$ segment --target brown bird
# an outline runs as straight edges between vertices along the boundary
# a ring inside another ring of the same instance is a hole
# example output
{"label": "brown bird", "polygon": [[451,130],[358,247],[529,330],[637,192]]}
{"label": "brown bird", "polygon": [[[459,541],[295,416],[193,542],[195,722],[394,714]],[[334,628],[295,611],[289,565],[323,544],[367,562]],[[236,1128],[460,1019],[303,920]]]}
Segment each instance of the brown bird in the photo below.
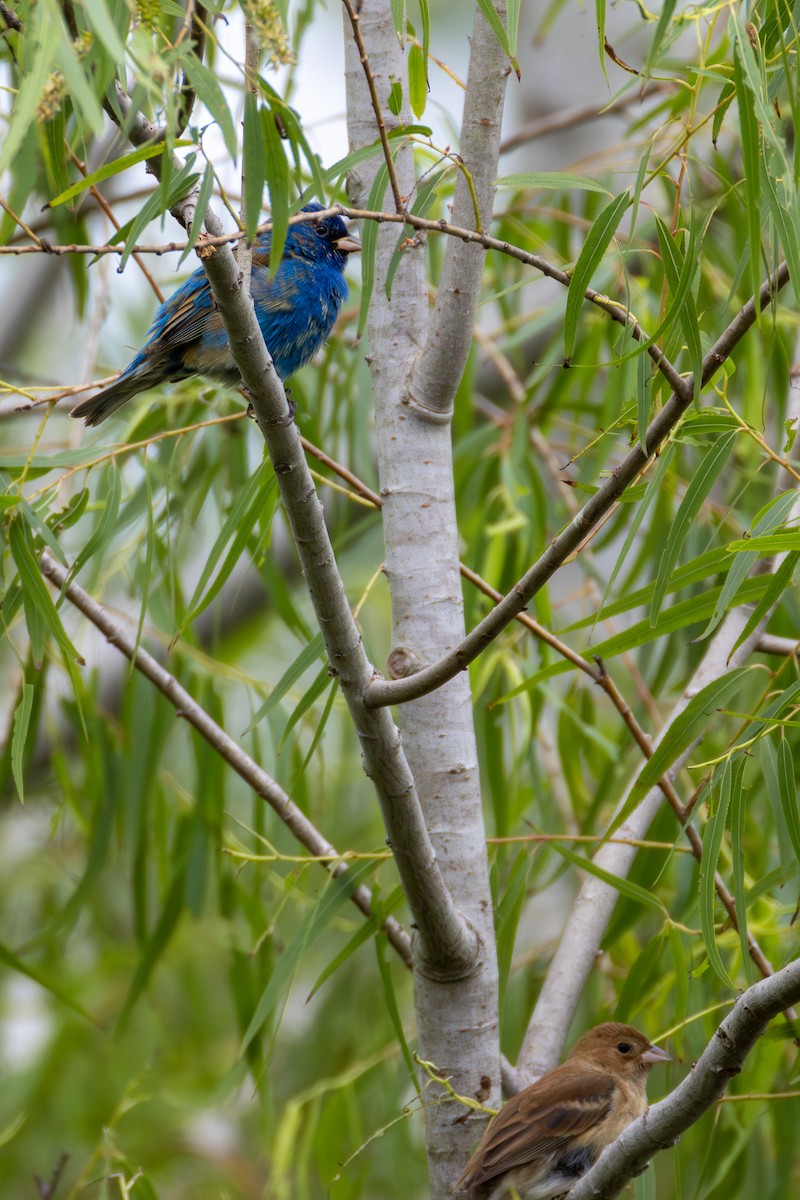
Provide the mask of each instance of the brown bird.
{"label": "brown bird", "polygon": [[612,1141],[647,1108],[646,1083],[649,1070],[657,1063],[669,1061],[670,1055],[650,1043],[646,1036],[632,1026],[610,1021],[583,1034],[562,1065],[548,1072],[535,1083],[512,1097],[492,1120],[456,1186],[467,1200],[495,1200],[519,1196],[520,1200],[548,1200],[566,1194]]}

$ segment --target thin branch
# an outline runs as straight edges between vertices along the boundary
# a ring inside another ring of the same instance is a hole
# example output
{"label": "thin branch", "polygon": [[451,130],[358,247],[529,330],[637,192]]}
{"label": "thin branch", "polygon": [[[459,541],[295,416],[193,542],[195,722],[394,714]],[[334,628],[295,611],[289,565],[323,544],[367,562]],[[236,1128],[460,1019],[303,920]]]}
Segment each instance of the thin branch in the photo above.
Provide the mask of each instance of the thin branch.
{"label": "thin branch", "polygon": [[[485,261],[485,247],[452,238],[446,245],[444,261],[424,347],[416,359],[409,385],[410,406],[429,418],[446,419],[452,412],[453,402],[471,344]],[[465,169],[457,174],[453,207],[453,222],[460,225],[472,220],[481,230],[491,227],[502,121],[507,80],[511,68],[505,50],[476,5],[459,149]],[[505,4],[495,4],[500,20],[505,18]]]}
{"label": "thin branch", "polygon": [[621,114],[637,104],[643,104],[652,98],[659,97],[674,91],[674,85],[667,83],[660,83],[631,92],[610,103],[603,104],[593,102],[560,110],[539,119],[523,127],[500,144],[500,154],[506,154],[533,141],[577,126],[589,122]]}
{"label": "thin branch", "polygon": [[651,1107],[605,1150],[595,1165],[569,1192],[567,1200],[613,1200],[632,1177],[642,1172],[655,1152],[672,1146],[721,1096],[730,1082],[742,1069],[745,1059],[776,1015],[800,1001],[800,962],[798,958],[768,979],[758,982],[742,994],[731,1013],[722,1021],[713,1038],[689,1074],[671,1094]]}
{"label": "thin branch", "polygon": [[353,37],[364,73],[374,114],[396,210],[400,214],[404,213],[406,206],[406,199],[403,195],[400,186],[375,78],[369,63],[369,59],[361,32],[360,6],[355,5],[351,0],[343,0],[343,4],[352,28]]}
{"label": "thin branch", "polygon": [[[377,707],[406,702],[432,692],[469,666],[508,625],[580,545],[588,532],[596,526],[643,469],[691,405],[694,394],[694,380],[686,379],[648,426],[646,438],[647,453],[637,444],[610,476],[494,610],[468,634],[460,646],[437,662],[408,677],[373,682],[364,698],[368,706]],[[704,358],[699,383],[701,388],[710,380],[754,323],[758,312],[768,306],[789,278],[786,264],[782,263],[775,273],[762,285],[757,302],[749,299]]]}
{"label": "thin branch", "polygon": [[[515,619],[531,633],[582,672],[604,691],[619,714],[646,760],[653,755],[653,741],[642,727],[602,662],[591,663],[526,613],[518,613]],[[690,821],[691,812],[682,803],[669,776],[665,775],[656,784],[677,816],[689,844],[688,850],[699,863],[702,857],[702,839]],[[338,463],[303,437],[304,449],[350,484],[357,493],[380,509],[382,499],[347,468]],[[714,877],[715,891],[734,929],[739,930],[735,901],[720,874],[716,872]],[[503,595],[464,563],[459,563],[461,576],[497,604]],[[747,930],[748,949],[753,963],[764,977],[772,976],[773,968],[751,931]],[[559,835],[525,835],[519,838],[487,838],[487,845],[518,841],[543,842],[565,840]],[[608,845],[620,844],[639,848],[654,845],[641,837],[607,838]],[[602,839],[572,835],[568,841],[593,843]],[[787,1012],[787,1019],[794,1019],[795,1014]],[[791,643],[793,649],[797,650],[797,643]]]}
{"label": "thin branch", "polygon": [[[348,868],[344,859],[316,828],[278,783],[253,760],[211,717],[167,670],[120,627],[107,610],[75,582],[69,580],[69,572],[46,551],[41,555],[41,569],[46,578],[69,599],[72,604],[166,697],[176,710],[176,714],[186,720],[254,791],[267,802],[296,839],[337,879]],[[382,924],[390,942],[406,964],[411,966],[411,942],[407,933],[394,918],[388,917]],[[352,901],[367,918],[373,916],[369,889],[360,884],[352,893]]]}

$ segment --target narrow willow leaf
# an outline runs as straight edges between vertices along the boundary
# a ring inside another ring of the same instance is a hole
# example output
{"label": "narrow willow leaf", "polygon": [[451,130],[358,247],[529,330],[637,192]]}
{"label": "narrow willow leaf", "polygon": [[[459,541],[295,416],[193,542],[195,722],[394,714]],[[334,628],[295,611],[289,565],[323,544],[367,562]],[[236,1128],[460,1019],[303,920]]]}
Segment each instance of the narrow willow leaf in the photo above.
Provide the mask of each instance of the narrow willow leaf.
{"label": "narrow willow leaf", "polygon": [[248,1046],[269,1018],[284,991],[290,984],[307,951],[327,927],[332,919],[348,900],[357,886],[364,881],[375,868],[376,862],[366,861],[349,867],[335,878],[327,881],[314,909],[300,927],[296,936],[285,946],[267,985],[263,990],[241,1042],[240,1053],[244,1054]]}
{"label": "narrow willow leaf", "polygon": [[786,824],[787,831],[795,854],[800,862],[800,810],[798,806],[798,794],[793,755],[786,738],[782,737],[779,743],[777,757],[779,796]]}
{"label": "narrow willow leaf", "polygon": [[760,187],[761,177],[761,147],[752,91],[745,85],[740,56],[737,52],[734,56],[734,82],[741,138],[743,165],[743,178],[748,234],[750,285],[750,295],[757,297],[760,289],[762,272],[761,253]]}
{"label": "narrow willow leaf", "polygon": [[135,970],[117,1022],[117,1031],[123,1030],[136,1003],[144,991],[155,968],[177,928],[180,919],[184,911],[184,867],[180,866],[172,878],[166,900],[156,925],[144,948]]}
{"label": "narrow willow leaf", "polygon": [[212,163],[208,163],[204,171],[199,190],[191,228],[186,248],[179,257],[178,266],[180,267],[195,247],[202,232],[207,210],[213,194],[215,179]]}
{"label": "narrow willow leaf", "polygon": [[213,72],[207,67],[193,54],[187,54],[183,60],[186,75],[198,98],[219,126],[231,161],[235,163],[238,156],[237,138],[231,111],[221,85]]}
{"label": "narrow willow leaf", "polygon": [[[143,161],[157,157],[164,153],[165,147],[164,142],[158,142],[137,149],[106,164],[90,174],[82,178],[48,202],[45,207],[52,208],[68,202],[88,188],[104,180],[115,176]],[[190,141],[183,140],[175,143],[176,148],[191,145]]]}
{"label": "narrow willow leaf", "polygon": [[333,683],[326,663],[322,668],[291,713],[282,732],[278,748],[278,753],[282,751],[291,732],[324,692],[327,687]]}
{"label": "narrow willow leaf", "polygon": [[582,190],[607,195],[611,194],[606,187],[591,178],[559,172],[528,172],[502,176],[496,180],[496,187],[526,188],[544,190],[564,191],[571,190]]}
{"label": "narrow willow leaf", "polygon": [[503,50],[511,57],[513,57],[509,41],[508,35],[497,12],[491,0],[478,0],[478,4],[485,18],[490,26]]}
{"label": "narrow willow leaf", "polygon": [[108,240],[108,244],[114,245],[125,241],[125,247],[121,256],[118,271],[122,271],[127,263],[141,233],[150,222],[164,213],[187,194],[195,186],[198,176],[193,172],[194,158],[192,154],[184,166],[172,180],[165,198],[162,187],[154,190],[137,215],[115,232]]}
{"label": "narrow willow leaf", "polygon": [[743,785],[744,759],[738,756],[734,761],[734,771],[731,795],[731,849],[733,893],[742,958],[748,984],[755,982],[758,976],[750,956],[747,932],[747,912],[744,861],[744,838],[745,794]]}
{"label": "narrow willow leaf", "polygon": [[96,92],[96,83],[92,75],[92,69],[88,62],[79,58],[60,13],[57,19],[62,23],[63,33],[55,54],[55,65],[62,71],[72,105],[81,119],[73,136],[82,138],[87,132],[101,139],[106,129],[106,119]]}
{"label": "narrow willow leaf", "polygon": [[[781,885],[790,875],[793,867],[797,867],[797,860],[793,855],[781,797],[781,786],[778,765],[778,756],[772,737],[762,737],[755,746],[755,755],[762,773],[774,818],[776,839],[780,863],[779,872]],[[751,891],[749,899],[753,903],[754,897]]]}
{"label": "narrow willow leaf", "polygon": [[431,30],[430,12],[428,4],[428,0],[419,0],[419,7],[422,30],[422,48],[426,63],[429,57]]}
{"label": "narrow willow leaf", "polygon": [[648,454],[647,439],[647,432],[652,404],[651,398],[652,369],[649,357],[643,351],[639,356],[637,362],[637,424],[639,445],[644,453]]}
{"label": "narrow willow leaf", "polygon": [[24,804],[24,753],[29,727],[34,698],[34,685],[28,682],[23,682],[19,702],[14,712],[11,746],[11,767],[20,802]]}
{"label": "narrow willow leaf", "polygon": [[738,554],[755,552],[759,556],[768,556],[800,550],[800,531],[787,530],[774,534],[762,535],[730,542],[726,548],[729,553]]}
{"label": "narrow willow leaf", "polygon": [[519,22],[520,16],[521,0],[507,0],[506,7],[506,20],[508,35],[510,57],[516,60],[518,45]]}
{"label": "narrow willow leaf", "polygon": [[668,588],[669,580],[687,535],[712,488],[727,462],[737,437],[736,433],[730,433],[719,438],[709,450],[693,476],[671,526],[660,560],[653,596],[650,614],[651,623],[656,623]]}
{"label": "narrow willow leaf", "polygon": [[762,159],[762,179],[765,185],[765,193],[769,210],[786,259],[796,301],[800,304],[800,224],[794,207],[785,203],[784,199],[779,193],[773,173],[777,172],[781,179],[783,170],[790,175],[790,169],[783,155],[773,151],[768,160]]}
{"label": "narrow willow leaf", "polygon": [[321,659],[324,653],[324,646],[322,634],[318,633],[303,649],[272,690],[264,704],[259,708],[249,724],[243,732],[243,736],[248,733],[261,721],[273,711],[307,670]]}
{"label": "narrow willow leaf", "polygon": [[280,264],[287,234],[290,202],[290,183],[289,168],[284,149],[283,140],[280,136],[276,122],[277,109],[262,109],[262,125],[266,155],[266,176],[270,204],[271,227],[270,274],[273,278]]}
{"label": "narrow willow leaf", "polygon": [[731,82],[727,82],[723,86],[720,92],[715,106],[712,124],[712,144],[716,147],[723,121],[736,95],[736,86]]}
{"label": "narrow willow leaf", "polygon": [[584,301],[585,290],[589,287],[592,276],[606,251],[629,204],[629,193],[625,191],[612,200],[602,211],[594,223],[585,241],[570,277],[565,311],[564,342],[565,365],[569,364],[574,348],[579,318]]}
{"label": "narrow willow leaf", "polygon": [[260,220],[262,205],[263,190],[267,175],[266,148],[261,116],[256,97],[248,88],[245,94],[243,136],[243,165],[245,230],[248,242],[252,242]]}
{"label": "narrow willow leaf", "polygon": [[673,965],[673,976],[674,984],[672,997],[673,1009],[676,1020],[680,1021],[684,1019],[688,1008],[689,980],[689,965],[680,930],[671,922],[668,925],[668,936]]}
{"label": "narrow willow leaf", "polygon": [[[595,658],[609,660],[619,655],[660,640],[667,634],[673,633],[709,619],[719,596],[719,588],[712,588],[706,593],[671,605],[662,611],[654,627],[647,618],[597,644],[581,654],[589,662]],[[550,678],[574,670],[572,663],[558,658],[551,664],[529,677],[523,683],[494,702],[496,706],[534,689]],[[758,601],[774,578],[770,575],[745,580],[734,600],[736,607]]]}
{"label": "narrow willow leaf", "polygon": [[[375,262],[377,246],[378,224],[373,221],[366,221],[361,232],[362,249],[361,254],[361,272],[362,276],[361,297],[361,304],[357,329],[357,337],[361,337],[365,329],[372,292],[375,281]],[[384,196],[388,183],[388,173],[384,164],[376,172],[368,201],[368,208],[373,211],[382,209]]]}
{"label": "narrow willow leaf", "polygon": [[60,192],[66,190],[70,185],[64,150],[64,141],[66,133],[66,122],[62,109],[50,119],[38,123],[39,139],[48,179],[49,190]]}
{"label": "narrow willow leaf", "polygon": [[765,621],[772,610],[779,602],[785,591],[796,582],[795,574],[800,558],[800,550],[788,554],[775,573],[769,585],[758,601],[730,652],[730,657],[744,641],[746,641],[760,624]]}
{"label": "narrow willow leaf", "polygon": [[405,1036],[393,981],[391,965],[386,954],[387,941],[385,937],[379,936],[375,940],[377,958],[387,1012],[411,1079],[416,1087],[418,1095],[422,1095],[421,1086],[418,1080],[416,1066]]}
{"label": "narrow willow leaf", "polygon": [[[721,620],[740,585],[757,559],[757,551],[737,554],[729,570],[713,615],[708,625],[700,636],[706,639]],[[776,498],[762,509],[751,526],[751,537],[768,533],[783,523],[790,513],[796,502],[795,492],[787,492]]]}
{"label": "narrow willow leaf", "polygon": [[181,623],[176,632],[176,637],[206,609],[222,588],[244,552],[256,523],[261,520],[268,524],[277,499],[276,479],[270,466],[264,461],[248,480],[228,515],[210,551]]}
{"label": "narrow willow leaf", "polygon": [[730,759],[726,759],[720,770],[715,773],[715,790],[718,796],[716,810],[708,816],[703,836],[703,844],[698,883],[700,922],[704,945],[710,965],[723,983],[735,991],[736,986],[729,976],[722,960],[717,943],[714,916],[716,895],[715,878],[731,797],[731,781],[732,771]]}
{"label": "narrow willow leaf", "polygon": [[[114,62],[121,66],[126,60],[126,48],[109,10],[104,0],[83,0],[82,7],[94,32]],[[125,15],[125,21],[126,29],[131,20],[126,10],[121,9]],[[120,6],[115,6],[116,13],[120,13]]]}
{"label": "narrow willow leaf", "polygon": [[413,113],[418,120],[422,117],[427,103],[428,87],[427,73],[426,71],[427,63],[420,46],[413,43],[409,49],[408,60],[409,102]]}
{"label": "narrow willow leaf", "polygon": [[608,78],[606,48],[606,0],[595,0],[596,22],[598,38],[598,48],[600,65],[607,85],[609,84]]}
{"label": "narrow willow leaf", "polygon": [[670,312],[677,316],[685,339],[695,383],[695,393],[698,393],[701,374],[702,352],[698,315],[692,290],[697,276],[696,237],[693,212],[692,223],[686,254],[681,250],[676,240],[662,220],[656,214],[656,230],[665,271],[671,294]]}
{"label": "narrow willow leaf", "polygon": [[391,0],[391,11],[393,24],[395,33],[401,46],[405,43],[407,16],[407,11],[406,0]]}
{"label": "narrow willow leaf", "polygon": [[8,533],[9,547],[20,576],[27,617],[34,613],[53,637],[60,649],[66,666],[78,692],[78,681],[75,669],[75,662],[83,664],[83,660],[73,645],[64,628],[49,591],[40,571],[28,529],[23,520],[16,516],[10,523]]}
{"label": "narrow willow leaf", "polygon": [[29,966],[9,949],[4,943],[0,942],[0,962],[9,969],[33,981],[55,998],[95,1026],[99,1023],[61,987],[36,968]]}
{"label": "narrow willow leaf", "polygon": [[658,60],[660,54],[671,23],[677,0],[664,0],[657,25],[653,34],[642,75],[647,79]]}
{"label": "narrow willow leaf", "polygon": [[501,1010],[511,966],[518,925],[526,895],[528,875],[531,859],[529,852],[520,849],[508,875],[506,888],[495,909],[495,922]]}
{"label": "narrow willow leaf", "polygon": [[664,477],[670,465],[674,447],[671,441],[659,456],[655,470],[648,484],[644,495],[631,521],[622,548],[611,573],[603,595],[603,605],[600,612],[592,619],[591,623],[605,619],[606,602],[619,572],[623,565],[628,559],[632,547],[642,523],[653,501],[660,491]]}
{"label": "narrow willow leaf", "polygon": [[[97,522],[92,533],[75,558],[69,576],[75,579],[86,563],[97,554],[107,550],[117,531],[117,525],[121,495],[121,473],[116,464],[112,463],[109,469],[104,473],[105,493]],[[99,504],[99,496],[94,503]]]}
{"label": "narrow willow leaf", "polygon": [[55,52],[62,33],[61,20],[48,11],[49,5],[41,3],[32,7],[27,35],[35,49],[24,73],[19,91],[16,97],[0,151],[0,176],[10,167],[23,143],[35,118],[37,107],[52,69]]}
{"label": "narrow willow leaf", "polygon": [[651,892],[630,880],[615,875],[603,869],[590,859],[584,858],[555,841],[548,844],[549,848],[581,869],[606,883],[623,896],[647,908],[657,911],[666,916],[663,905]]}
{"label": "narrow willow leaf", "polygon": [[658,968],[659,961],[664,950],[667,935],[666,928],[661,930],[657,936],[652,938],[629,970],[619,995],[614,1013],[614,1020],[630,1023],[649,1001],[654,979],[660,980],[663,974]]}
{"label": "narrow willow leaf", "polygon": [[699,691],[669,727],[664,738],[655,748],[653,754],[640,773],[623,812],[615,819],[610,832],[617,828],[632,810],[668,770],[679,756],[701,737],[717,709],[737,690],[750,669],[742,666],[733,670],[720,678],[714,680]]}

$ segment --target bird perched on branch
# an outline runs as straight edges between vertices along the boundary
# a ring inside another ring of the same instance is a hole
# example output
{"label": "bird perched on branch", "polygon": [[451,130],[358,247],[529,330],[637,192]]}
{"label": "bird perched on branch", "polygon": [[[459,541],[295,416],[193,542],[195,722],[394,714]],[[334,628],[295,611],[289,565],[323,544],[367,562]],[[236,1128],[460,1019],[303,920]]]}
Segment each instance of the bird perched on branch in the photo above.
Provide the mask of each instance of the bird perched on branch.
{"label": "bird perched on branch", "polygon": [[[330,333],[349,289],[343,276],[349,253],[360,250],[360,243],[350,237],[342,217],[333,216],[317,222],[292,225],[288,230],[281,263],[273,278],[269,278],[271,233],[259,236],[253,245],[250,289],[261,331],[279,377],[285,381],[311,359]],[[148,340],[115,383],[71,411],[71,416],[84,418],[87,426],[99,424],[130,398],[160,384],[199,375],[221,380],[232,387],[239,384],[240,378],[205,271],[199,267],[159,309],[150,328]],[[319,212],[320,205],[312,202],[302,212]]]}
{"label": "bird perched on branch", "polygon": [[595,1162],[604,1148],[617,1138],[627,1126],[647,1109],[646,1080],[652,1066],[671,1058],[632,1026],[610,1021],[589,1031],[576,1043],[565,1062],[510,1099],[494,1117],[456,1186],[468,1200],[497,1200],[519,1196],[520,1200],[547,1200],[564,1195]]}

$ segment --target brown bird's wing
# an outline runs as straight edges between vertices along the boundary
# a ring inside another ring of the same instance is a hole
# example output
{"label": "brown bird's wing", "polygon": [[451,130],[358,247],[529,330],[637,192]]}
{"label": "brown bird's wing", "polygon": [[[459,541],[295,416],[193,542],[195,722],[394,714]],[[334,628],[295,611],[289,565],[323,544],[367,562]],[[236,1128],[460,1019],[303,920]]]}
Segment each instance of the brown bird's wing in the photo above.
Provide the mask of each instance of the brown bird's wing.
{"label": "brown bird's wing", "polygon": [[605,1072],[583,1070],[575,1064],[565,1064],[535,1084],[512,1097],[492,1121],[481,1143],[466,1168],[458,1185],[463,1188],[474,1188],[511,1169],[542,1157],[546,1168],[548,1161],[575,1140],[580,1141],[609,1115],[616,1088],[614,1080]]}

